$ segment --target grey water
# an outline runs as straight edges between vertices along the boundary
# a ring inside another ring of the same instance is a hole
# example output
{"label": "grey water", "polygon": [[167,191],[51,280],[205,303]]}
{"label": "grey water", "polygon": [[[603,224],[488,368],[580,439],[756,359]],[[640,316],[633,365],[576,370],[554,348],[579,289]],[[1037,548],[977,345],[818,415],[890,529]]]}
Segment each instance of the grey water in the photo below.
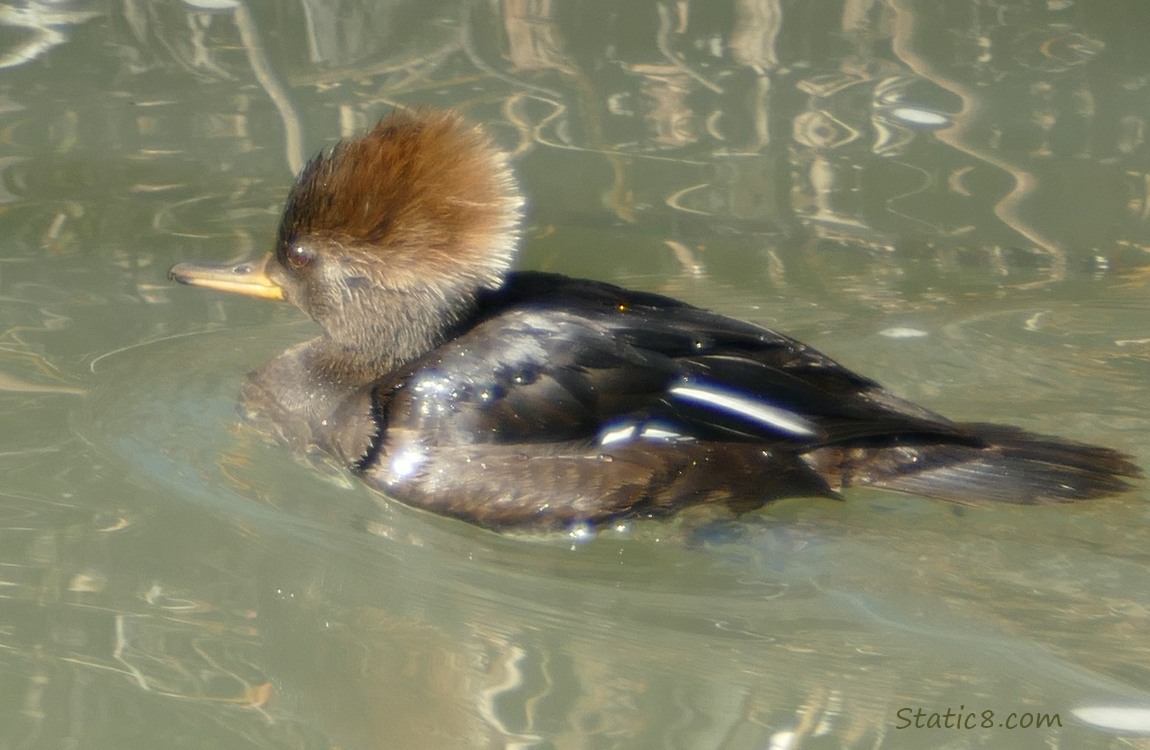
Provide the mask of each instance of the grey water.
{"label": "grey water", "polygon": [[794,498],[736,518],[699,513],[607,530],[593,538],[500,536],[405,508],[365,489],[338,467],[297,460],[239,418],[234,403],[244,374],[315,329],[293,308],[173,286],[165,272],[177,260],[234,261],[269,248],[285,191],[305,158],[401,106],[450,106],[485,124],[513,159],[530,204],[519,266],[603,279],[668,294],[791,333],[910,399],[960,420],[995,420],[1124,450],[1150,468],[1150,47],[1150,7],[1139,1],[893,0],[677,2],[397,2],[79,1],[0,4],[0,748],[19,748],[1119,748],[1150,744],[1150,505],[1145,483],[1118,497],[1062,507],[964,507],[872,491],[849,491],[844,502]]}

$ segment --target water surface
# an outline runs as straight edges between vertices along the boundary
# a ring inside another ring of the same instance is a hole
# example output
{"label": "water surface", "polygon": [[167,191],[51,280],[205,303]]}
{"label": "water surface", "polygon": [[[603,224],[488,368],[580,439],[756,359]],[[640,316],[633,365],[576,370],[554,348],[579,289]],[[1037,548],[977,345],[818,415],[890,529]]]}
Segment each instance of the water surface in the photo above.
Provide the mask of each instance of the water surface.
{"label": "water surface", "polygon": [[792,333],[905,396],[958,419],[1001,421],[1119,448],[1150,466],[1150,338],[1147,114],[1150,110],[1149,9],[1142,3],[915,2],[545,3],[215,3],[148,2],[24,4],[0,10],[0,640],[0,747],[461,748],[1129,747],[1150,741],[1150,566],[1147,491],[1064,508],[964,507],[870,491],[850,492],[845,501],[792,499],[737,519],[701,514],[608,530],[593,539],[503,537],[387,502],[335,467],[300,462],[240,420],[234,402],[244,374],[314,329],[295,309],[172,286],[165,270],[178,259],[237,260],[268,248],[284,194],[303,159],[401,105],[454,106],[487,125],[514,159],[531,204],[520,266],[593,277],[666,293]]}

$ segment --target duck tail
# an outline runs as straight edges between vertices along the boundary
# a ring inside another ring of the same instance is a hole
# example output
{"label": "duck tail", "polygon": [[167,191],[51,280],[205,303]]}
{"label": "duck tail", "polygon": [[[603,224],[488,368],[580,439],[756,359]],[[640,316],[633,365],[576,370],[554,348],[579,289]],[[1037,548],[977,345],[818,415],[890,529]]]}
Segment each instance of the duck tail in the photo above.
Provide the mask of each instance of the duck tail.
{"label": "duck tail", "polygon": [[956,426],[971,437],[961,443],[941,444],[925,440],[905,439],[893,444],[856,447],[825,447],[806,455],[807,462],[833,486],[871,486],[964,504],[988,501],[1021,504],[1040,504],[1070,502],[1118,494],[1130,488],[1132,479],[1142,476],[1140,470],[1127,455],[1115,450],[1032,433],[1016,427],[983,423],[967,423]]}

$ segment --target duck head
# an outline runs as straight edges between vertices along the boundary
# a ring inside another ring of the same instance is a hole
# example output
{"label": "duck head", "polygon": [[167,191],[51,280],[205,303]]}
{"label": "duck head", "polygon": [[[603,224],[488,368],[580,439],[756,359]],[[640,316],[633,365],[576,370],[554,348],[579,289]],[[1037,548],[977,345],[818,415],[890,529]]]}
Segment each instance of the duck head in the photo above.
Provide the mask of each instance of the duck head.
{"label": "duck head", "polygon": [[308,162],[289,192],[273,250],[260,260],[223,267],[184,263],[172,267],[170,277],[178,282],[258,297],[291,301],[311,316],[324,330],[318,344],[326,357],[369,380],[435,347],[449,328],[470,310],[480,289],[499,287],[514,256],[523,201],[504,155],[482,130],[452,112],[400,112],[387,116],[365,135],[339,144]]}

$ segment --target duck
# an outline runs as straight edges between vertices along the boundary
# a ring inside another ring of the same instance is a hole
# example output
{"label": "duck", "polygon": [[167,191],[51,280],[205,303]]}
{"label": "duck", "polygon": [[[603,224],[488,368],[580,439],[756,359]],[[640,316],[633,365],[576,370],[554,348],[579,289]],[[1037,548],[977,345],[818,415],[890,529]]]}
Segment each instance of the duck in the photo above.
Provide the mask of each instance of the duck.
{"label": "duck", "polygon": [[319,326],[318,336],[287,349],[247,377],[239,399],[244,417],[266,427],[293,450],[330,456],[391,500],[494,530],[566,530],[671,516],[691,506],[721,506],[739,515],[786,497],[841,498],[848,487],[868,487],[960,503],[1048,504],[1098,498],[1126,491],[1141,470],[1122,452],[997,424],[953,421],[902,398],[793,337],[659,294],[545,272],[512,269],[525,205],[506,155],[485,130],[452,110],[396,110],[359,137],[342,141],[309,160],[290,189],[272,250],[259,260],[223,265],[179,263],[168,274],[175,282],[295,304]]}

